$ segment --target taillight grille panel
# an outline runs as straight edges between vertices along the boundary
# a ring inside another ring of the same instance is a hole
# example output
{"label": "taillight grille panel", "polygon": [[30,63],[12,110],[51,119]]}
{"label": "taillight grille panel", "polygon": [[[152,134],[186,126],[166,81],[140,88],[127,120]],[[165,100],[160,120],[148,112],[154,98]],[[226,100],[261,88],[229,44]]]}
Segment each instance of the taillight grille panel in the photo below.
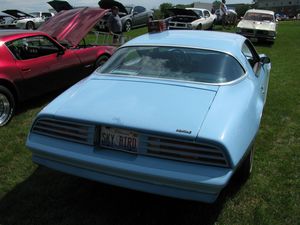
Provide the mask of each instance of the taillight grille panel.
{"label": "taillight grille panel", "polygon": [[[168,159],[192,163],[224,167],[229,167],[230,164],[224,152],[224,150],[216,145],[203,142],[201,143],[179,139],[163,136],[157,136],[136,132],[140,143],[135,154]],[[66,121],[58,119],[46,118],[39,118],[34,124],[32,128],[32,132],[38,134],[64,140],[94,146],[99,150],[99,142],[101,126],[92,125],[76,122]],[[121,150],[115,149],[117,151]]]}
{"label": "taillight grille panel", "polygon": [[217,166],[228,167],[229,165],[228,161],[223,151],[219,148],[215,146],[209,144],[189,142],[180,140],[162,137],[158,137],[148,136],[146,143],[146,151],[148,155],[150,155],[165,158],[196,163],[213,165]]}
{"label": "taillight grille panel", "polygon": [[95,130],[96,126],[92,125],[83,124],[83,123],[72,122],[55,119],[45,118],[41,118],[36,121],[33,126],[32,131],[32,132],[43,135],[61,139],[69,141],[73,141],[79,143],[90,145],[94,145],[94,138]]}

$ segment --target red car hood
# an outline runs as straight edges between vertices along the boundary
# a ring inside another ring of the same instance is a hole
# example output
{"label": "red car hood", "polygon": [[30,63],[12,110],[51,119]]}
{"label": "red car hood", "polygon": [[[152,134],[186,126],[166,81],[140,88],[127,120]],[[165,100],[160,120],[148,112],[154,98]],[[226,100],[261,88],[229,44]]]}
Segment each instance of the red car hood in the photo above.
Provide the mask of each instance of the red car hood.
{"label": "red car hood", "polygon": [[71,46],[77,46],[79,43],[95,25],[106,13],[108,11],[103,9],[97,8],[91,8],[85,7],[87,8],[78,8],[60,12],[53,17],[48,20],[39,27],[38,30],[47,33],[56,39],[61,42],[67,42]]}

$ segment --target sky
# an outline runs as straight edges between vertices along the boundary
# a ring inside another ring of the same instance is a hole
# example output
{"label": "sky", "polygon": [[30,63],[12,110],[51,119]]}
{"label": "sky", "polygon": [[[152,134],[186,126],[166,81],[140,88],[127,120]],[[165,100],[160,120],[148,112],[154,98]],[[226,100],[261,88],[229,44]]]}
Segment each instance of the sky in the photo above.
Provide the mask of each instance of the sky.
{"label": "sky", "polygon": [[[51,0],[0,0],[0,11],[7,9],[18,9],[25,12],[42,11],[47,11],[50,7],[46,2]],[[199,2],[196,0],[120,0],[118,1],[125,5],[128,4],[132,4],[141,5],[149,9],[158,8],[161,3],[168,2],[174,4],[189,4],[195,2]],[[98,6],[98,4],[97,4],[99,0],[68,0],[69,3],[73,6]],[[253,1],[251,0],[226,0],[227,4],[244,3],[250,3]],[[209,3],[215,1],[213,0],[202,0],[201,2],[207,2]]]}

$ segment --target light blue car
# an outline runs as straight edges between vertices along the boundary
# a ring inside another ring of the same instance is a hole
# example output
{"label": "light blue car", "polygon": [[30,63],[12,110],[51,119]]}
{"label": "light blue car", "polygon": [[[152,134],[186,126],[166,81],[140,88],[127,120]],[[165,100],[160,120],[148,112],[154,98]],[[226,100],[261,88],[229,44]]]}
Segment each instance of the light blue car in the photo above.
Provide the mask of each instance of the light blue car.
{"label": "light blue car", "polygon": [[35,163],[63,172],[109,184],[136,190],[184,199],[211,203],[215,201],[220,193],[236,172],[242,178],[247,178],[252,169],[253,151],[253,144],[258,131],[267,94],[269,74],[271,67],[270,59],[264,55],[258,55],[250,41],[241,35],[208,31],[180,31],[176,30],[142,35],[121,46],[104,66],[96,70],[92,75],[73,86],[54,100],[39,113],[33,124],[26,145],[31,149]]}

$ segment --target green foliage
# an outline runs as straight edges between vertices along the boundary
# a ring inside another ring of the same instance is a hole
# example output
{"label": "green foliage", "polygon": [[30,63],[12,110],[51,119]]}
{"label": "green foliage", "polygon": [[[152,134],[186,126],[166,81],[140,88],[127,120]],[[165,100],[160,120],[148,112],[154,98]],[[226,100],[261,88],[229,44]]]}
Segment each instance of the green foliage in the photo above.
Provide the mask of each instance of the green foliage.
{"label": "green foliage", "polygon": [[160,10],[158,9],[153,9],[153,14],[154,20],[161,19],[163,19],[164,18]]}
{"label": "green foliage", "polygon": [[162,3],[159,7],[160,13],[161,11],[161,15],[162,17],[166,17],[168,16],[167,9],[169,9],[173,7],[172,3]]}
{"label": "green foliage", "polygon": [[191,8],[195,5],[193,4],[179,4],[175,5],[175,8],[185,9],[186,8]]}
{"label": "green foliage", "polygon": [[250,9],[251,9],[251,5],[247,4],[241,4],[237,6],[235,10],[237,14],[238,18],[243,17],[246,11]]}
{"label": "green foliage", "polygon": [[214,1],[212,4],[212,7],[216,10],[220,8],[221,1],[216,1],[218,0]]}

